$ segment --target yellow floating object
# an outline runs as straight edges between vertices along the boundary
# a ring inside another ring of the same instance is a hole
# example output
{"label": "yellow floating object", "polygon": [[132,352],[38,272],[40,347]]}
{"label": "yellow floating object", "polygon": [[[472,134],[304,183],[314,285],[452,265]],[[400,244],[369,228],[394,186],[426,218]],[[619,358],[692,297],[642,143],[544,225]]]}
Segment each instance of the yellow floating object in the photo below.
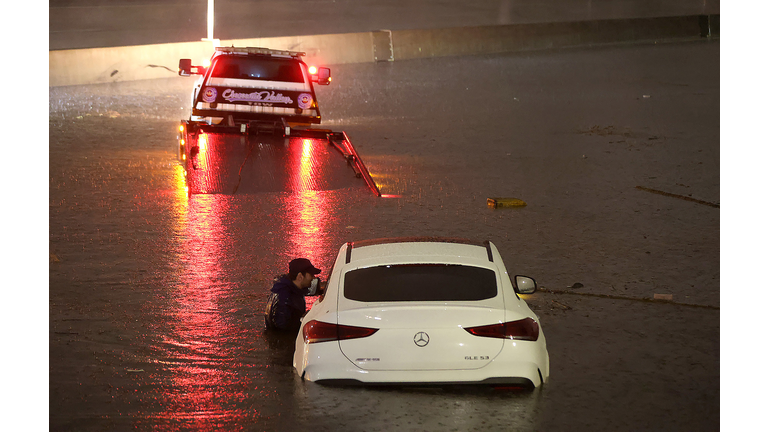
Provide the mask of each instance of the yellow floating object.
{"label": "yellow floating object", "polygon": [[524,201],[514,198],[487,198],[487,203],[488,207],[495,208],[518,207],[523,207],[527,205]]}

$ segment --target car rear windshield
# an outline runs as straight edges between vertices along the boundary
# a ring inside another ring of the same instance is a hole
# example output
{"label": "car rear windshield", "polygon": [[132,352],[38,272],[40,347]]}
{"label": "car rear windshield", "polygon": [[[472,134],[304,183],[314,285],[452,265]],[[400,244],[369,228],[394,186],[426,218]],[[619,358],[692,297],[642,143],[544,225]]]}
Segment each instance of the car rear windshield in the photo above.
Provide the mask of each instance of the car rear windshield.
{"label": "car rear windshield", "polygon": [[488,269],[470,266],[435,264],[410,264],[408,265],[389,265],[358,269],[346,273],[344,281],[344,296],[351,300],[366,302],[450,301],[479,301],[497,296],[497,288],[495,272]]}
{"label": "car rear windshield", "polygon": [[256,56],[251,57],[239,56],[222,56],[216,61],[211,77],[224,78],[251,79],[258,80],[292,82],[299,83],[304,82],[300,64],[296,61],[266,57]]}

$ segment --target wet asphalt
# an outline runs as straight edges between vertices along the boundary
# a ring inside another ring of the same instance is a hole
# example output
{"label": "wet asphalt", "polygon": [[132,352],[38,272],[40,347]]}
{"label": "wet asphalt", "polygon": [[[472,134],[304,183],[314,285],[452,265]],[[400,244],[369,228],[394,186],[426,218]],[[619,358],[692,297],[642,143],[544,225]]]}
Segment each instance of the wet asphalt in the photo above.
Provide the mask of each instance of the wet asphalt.
{"label": "wet asphalt", "polygon": [[[719,430],[719,193],[719,41],[700,41],[336,66],[332,86],[317,90],[326,127],[347,132],[386,198],[377,198],[351,173],[333,186],[277,190],[243,189],[235,193],[188,195],[176,150],[176,125],[187,113],[192,80],[181,78],[49,89],[49,350],[50,430],[558,430]],[[551,382],[535,392],[493,392],[485,389],[393,388],[334,388],[301,381],[291,366],[292,339],[264,334],[262,313],[270,283],[294,256],[307,256],[322,269],[329,269],[340,245],[348,240],[411,235],[435,235],[490,239],[498,246],[509,271],[534,277],[544,290],[525,298],[541,319],[551,358]],[[506,209],[487,208],[489,196],[524,199],[527,207]],[[655,294],[672,295],[672,302],[652,300]]]}

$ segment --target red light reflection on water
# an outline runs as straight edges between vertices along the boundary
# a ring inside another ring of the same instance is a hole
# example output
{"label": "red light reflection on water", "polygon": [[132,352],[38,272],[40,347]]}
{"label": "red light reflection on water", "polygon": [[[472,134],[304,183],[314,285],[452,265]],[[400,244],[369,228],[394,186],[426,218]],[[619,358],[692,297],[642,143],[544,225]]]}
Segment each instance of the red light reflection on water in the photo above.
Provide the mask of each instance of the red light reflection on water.
{"label": "red light reflection on water", "polygon": [[189,163],[187,164],[188,174],[188,185],[194,194],[201,193],[219,193],[226,189],[226,169],[227,155],[224,150],[227,146],[227,137],[217,134],[200,133],[197,137],[190,149]]}
{"label": "red light reflection on water", "polygon": [[[330,205],[328,201],[328,194],[318,191],[318,160],[315,154],[319,146],[328,146],[325,142],[318,140],[304,139],[291,142],[289,158],[293,166],[297,166],[298,174],[291,177],[289,190],[295,191],[286,198],[286,218],[290,225],[288,236],[291,245],[286,252],[289,257],[305,257],[311,260],[317,266],[322,265],[320,260],[327,242],[326,222],[328,218]],[[320,277],[327,277],[328,268],[324,270]]]}
{"label": "red light reflection on water", "polygon": [[198,165],[197,169],[206,170],[208,169],[208,163],[207,159],[208,155],[208,134],[200,133],[197,142],[199,150],[198,157]]}
{"label": "red light reflection on water", "polygon": [[198,137],[197,144],[198,151],[197,155],[192,158],[193,166],[196,173],[197,180],[199,184],[195,188],[203,193],[207,193],[212,188],[208,185],[210,176],[208,172],[211,165],[209,158],[213,155],[208,153],[209,143],[209,135],[205,133],[200,133]]}
{"label": "red light reflection on water", "polygon": [[239,355],[232,351],[239,345],[233,341],[239,333],[230,322],[223,304],[232,289],[226,281],[225,262],[232,242],[226,230],[226,218],[231,206],[230,197],[223,195],[195,195],[188,199],[183,187],[183,178],[179,178],[177,207],[177,235],[181,242],[178,259],[181,267],[177,284],[173,284],[167,319],[168,330],[160,346],[159,361],[165,365],[171,376],[170,389],[163,392],[165,410],[159,417],[199,430],[214,430],[238,417],[243,417],[231,408],[237,401],[245,398],[243,385],[235,374]]}

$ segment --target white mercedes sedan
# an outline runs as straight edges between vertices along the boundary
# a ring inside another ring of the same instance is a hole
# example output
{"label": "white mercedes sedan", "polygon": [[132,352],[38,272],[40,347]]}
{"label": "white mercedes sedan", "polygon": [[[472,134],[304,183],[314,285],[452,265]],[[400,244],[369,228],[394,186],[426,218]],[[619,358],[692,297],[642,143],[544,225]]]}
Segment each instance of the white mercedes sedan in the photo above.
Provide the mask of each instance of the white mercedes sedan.
{"label": "white mercedes sedan", "polygon": [[543,332],[538,318],[519,295],[536,291],[536,281],[526,276],[510,276],[494,243],[442,238],[391,238],[346,243],[341,247],[324,292],[304,317],[296,342],[293,365],[302,379],[324,384],[432,384],[445,385],[464,384],[487,385],[494,387],[535,388],[546,382],[549,376],[549,357]]}

